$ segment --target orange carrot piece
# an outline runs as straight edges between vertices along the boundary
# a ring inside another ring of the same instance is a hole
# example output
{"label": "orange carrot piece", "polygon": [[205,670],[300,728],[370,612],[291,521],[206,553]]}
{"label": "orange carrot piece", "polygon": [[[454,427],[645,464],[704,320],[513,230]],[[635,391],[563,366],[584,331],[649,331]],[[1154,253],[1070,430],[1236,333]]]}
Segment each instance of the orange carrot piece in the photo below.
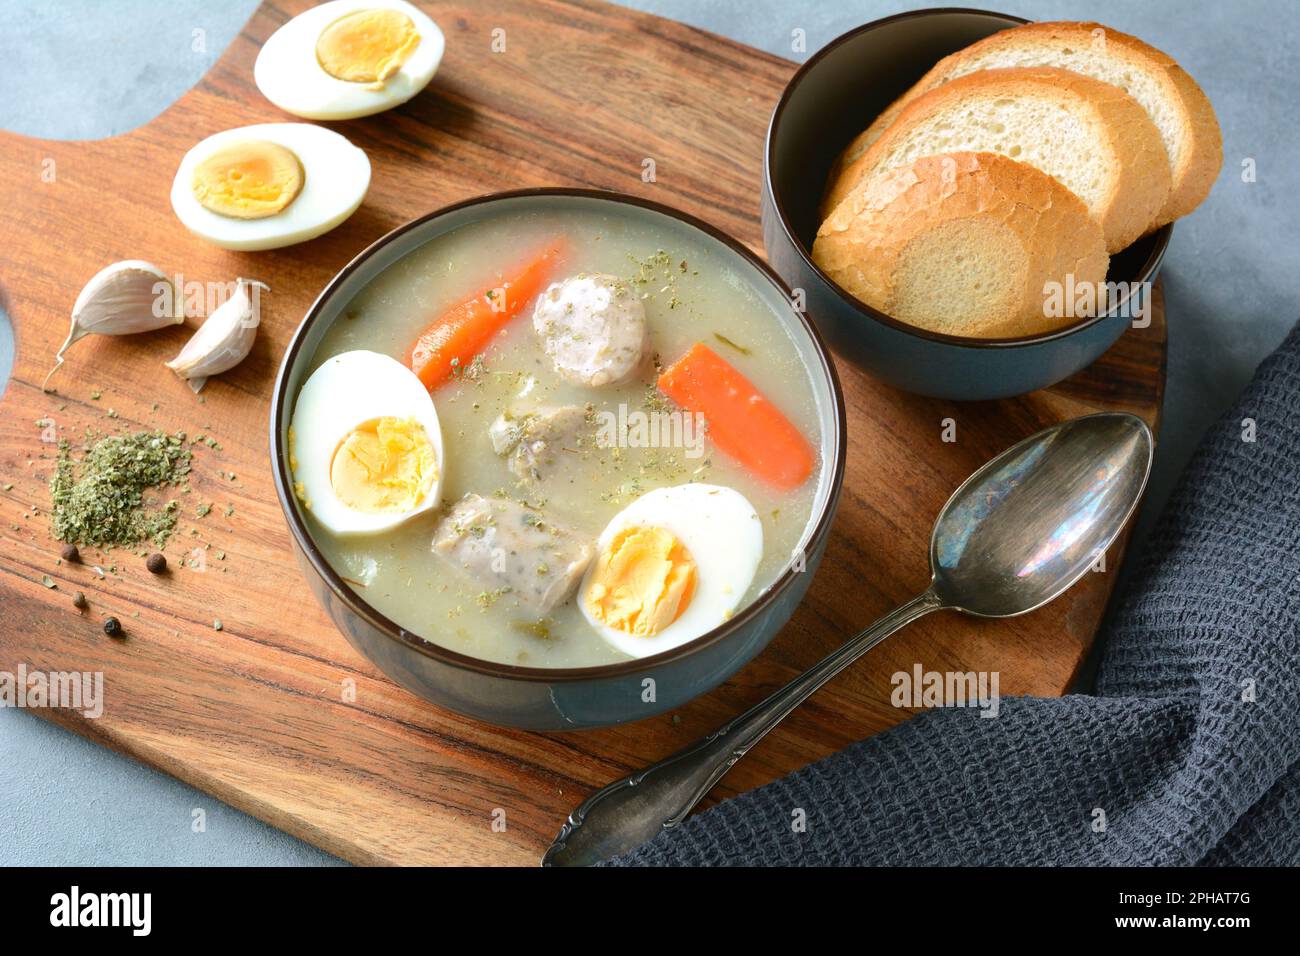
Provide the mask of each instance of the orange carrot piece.
{"label": "orange carrot piece", "polygon": [[784,414],[755,387],[742,373],[702,342],[697,342],[683,357],[663,371],[658,380],[660,390],[686,411],[702,413],[707,424],[707,434],[716,446],[757,476],[784,490],[794,489],[806,480],[814,468],[815,458],[813,448]]}
{"label": "orange carrot piece", "polygon": [[430,391],[467,366],[472,359],[487,347],[493,337],[541,291],[555,264],[562,256],[564,245],[563,240],[557,240],[533,257],[499,287],[486,290],[450,309],[429,325],[412,346],[408,364]]}

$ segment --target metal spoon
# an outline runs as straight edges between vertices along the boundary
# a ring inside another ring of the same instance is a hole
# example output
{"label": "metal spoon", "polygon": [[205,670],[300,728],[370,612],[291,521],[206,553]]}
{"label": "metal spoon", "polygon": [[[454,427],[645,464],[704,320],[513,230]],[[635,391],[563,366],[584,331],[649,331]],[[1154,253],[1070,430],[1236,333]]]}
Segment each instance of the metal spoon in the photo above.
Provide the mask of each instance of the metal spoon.
{"label": "metal spoon", "polygon": [[786,686],[707,737],[665,759],[597,791],[573,812],[542,860],[542,865],[589,865],[630,850],[681,822],[704,795],[761,739],[803,701],[851,663],[903,626],[934,610],[949,609],[986,618],[1012,617],[1038,609],[1077,582],[1116,538],[1137,506],[1151,467],[1154,440],[1144,421],[1128,413],[1104,413],[1071,420],[1037,433],[988,462],[955,491],[937,518],[930,545],[931,584],[923,593],[877,621]]}

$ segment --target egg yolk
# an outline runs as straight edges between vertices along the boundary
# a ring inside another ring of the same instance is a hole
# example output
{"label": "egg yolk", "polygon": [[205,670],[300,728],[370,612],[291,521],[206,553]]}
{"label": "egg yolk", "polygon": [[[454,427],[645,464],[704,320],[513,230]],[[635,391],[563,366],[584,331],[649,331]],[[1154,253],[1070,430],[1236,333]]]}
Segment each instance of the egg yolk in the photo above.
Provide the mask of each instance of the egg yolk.
{"label": "egg yolk", "polygon": [[322,69],[331,76],[347,82],[381,85],[401,68],[420,43],[420,37],[411,19],[400,11],[389,9],[363,9],[344,15],[325,28],[318,38],[316,46],[317,60]]}
{"label": "egg yolk", "polygon": [[666,529],[655,527],[630,527],[618,531],[598,560],[585,596],[587,608],[594,619],[609,627],[634,636],[652,637],[671,624],[685,611],[693,595],[697,574],[696,562],[680,540]]}
{"label": "egg yolk", "polygon": [[436,478],[438,469],[435,451],[426,431],[417,420],[409,418],[382,417],[359,425],[350,431],[335,450],[330,469],[331,484],[338,501],[353,509],[365,513],[387,513],[411,511],[423,500]]}
{"label": "egg yolk", "polygon": [[280,213],[296,199],[303,187],[305,175],[298,157],[284,146],[266,141],[244,141],[223,147],[196,165],[191,184],[193,195],[202,206],[222,216],[247,220],[266,218]]}

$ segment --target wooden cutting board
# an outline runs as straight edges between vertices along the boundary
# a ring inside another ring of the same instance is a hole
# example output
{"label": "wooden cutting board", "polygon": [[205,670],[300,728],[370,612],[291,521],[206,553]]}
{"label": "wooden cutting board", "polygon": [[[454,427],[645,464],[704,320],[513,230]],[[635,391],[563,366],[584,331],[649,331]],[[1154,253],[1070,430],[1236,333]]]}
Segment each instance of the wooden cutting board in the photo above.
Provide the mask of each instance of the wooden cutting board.
{"label": "wooden cutting board", "polygon": [[[849,454],[843,500],[825,560],[805,602],[769,649],[725,686],[672,715],[598,732],[542,735],[498,729],[438,709],[397,688],[349,647],[314,602],[294,565],[269,474],[267,406],[278,361],[302,313],[335,271],[364,246],[403,221],[450,202],[495,190],[547,184],[603,187],[650,197],[697,214],[761,250],[758,216],[762,141],[768,116],[794,64],[683,25],[596,2],[424,3],[448,36],[447,55],[431,88],[397,111],[334,126],[370,154],[374,172],[370,196],[353,219],[322,239],[269,254],[220,251],[187,234],[170,212],[168,188],[181,154],[210,132],[251,123],[292,120],[262,98],[251,80],[260,43],[306,3],[276,1],[262,6],[208,76],[157,120],[129,134],[97,142],[46,142],[0,133],[0,207],[4,208],[3,303],[16,325],[17,359],[0,411],[0,669],[103,671],[106,703],[98,720],[49,709],[37,713],[178,777],[280,828],[358,863],[535,863],[571,808],[593,788],[678,748],[750,705],[924,585],[930,523],[951,490],[985,459],[1049,423],[1100,409],[1128,408],[1157,424],[1164,381],[1165,329],[1162,310],[1085,372],[1056,388],[1016,400],[966,405],[903,395],[840,363],[849,409]],[[1002,694],[1060,695],[1092,643],[1120,558],[1113,550],[1107,565],[1043,611],[1012,621],[978,622],[947,613],[928,617],[882,646],[802,707],[727,777],[714,799],[753,788],[908,717],[889,702],[892,673],[913,669],[1000,671]],[[102,580],[86,565],[59,565],[46,514],[56,435],[78,440],[85,429],[159,428],[209,436],[219,447],[199,443],[180,530],[167,550],[174,571],[159,579],[131,552],[87,553],[87,561],[115,569]],[[177,352],[192,330],[179,327],[128,339],[87,338],[74,347],[51,396],[39,390],[82,284],[103,264],[137,257],[201,283],[253,276],[270,284],[257,345],[247,362],[210,383],[201,402],[160,363]],[[100,628],[109,613],[123,620],[129,639],[110,641]],[[657,182],[642,182],[643,159],[655,159]],[[180,566],[206,545],[203,570]],[[72,606],[76,589],[91,601],[84,615]]]}

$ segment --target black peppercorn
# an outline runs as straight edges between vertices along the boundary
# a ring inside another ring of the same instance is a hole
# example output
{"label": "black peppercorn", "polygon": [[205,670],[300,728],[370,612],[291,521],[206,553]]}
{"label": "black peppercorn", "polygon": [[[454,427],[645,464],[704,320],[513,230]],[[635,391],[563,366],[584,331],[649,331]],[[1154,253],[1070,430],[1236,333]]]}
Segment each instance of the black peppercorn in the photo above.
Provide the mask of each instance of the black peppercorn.
{"label": "black peppercorn", "polygon": [[165,572],[167,568],[167,561],[164,555],[160,553],[152,553],[147,559],[146,566],[149,571],[154,574],[161,574]]}
{"label": "black peppercorn", "polygon": [[74,606],[79,609],[84,609],[88,606],[88,602],[83,592],[79,591],[74,593],[73,602]]}
{"label": "black peppercorn", "polygon": [[109,617],[104,622],[103,628],[105,633],[109,636],[115,638],[120,638],[124,636],[123,630],[120,621],[114,617]]}
{"label": "black peppercorn", "polygon": [[62,560],[69,563],[76,563],[80,561],[80,556],[78,548],[73,544],[67,544],[62,548],[61,555]]}

